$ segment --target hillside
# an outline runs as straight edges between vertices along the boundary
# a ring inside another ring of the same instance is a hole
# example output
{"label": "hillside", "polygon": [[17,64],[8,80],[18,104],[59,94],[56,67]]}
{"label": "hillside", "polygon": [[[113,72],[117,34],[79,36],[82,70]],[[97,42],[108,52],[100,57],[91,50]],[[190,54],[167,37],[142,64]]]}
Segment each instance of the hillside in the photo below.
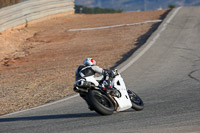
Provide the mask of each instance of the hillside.
{"label": "hillside", "polygon": [[168,8],[168,5],[173,4],[174,4],[177,6],[198,6],[200,5],[200,1],[198,0],[83,0],[75,0],[75,3],[78,5],[82,5],[90,7],[99,7],[106,8],[123,9],[124,11],[128,11],[145,10],[155,10],[161,8],[165,9]]}

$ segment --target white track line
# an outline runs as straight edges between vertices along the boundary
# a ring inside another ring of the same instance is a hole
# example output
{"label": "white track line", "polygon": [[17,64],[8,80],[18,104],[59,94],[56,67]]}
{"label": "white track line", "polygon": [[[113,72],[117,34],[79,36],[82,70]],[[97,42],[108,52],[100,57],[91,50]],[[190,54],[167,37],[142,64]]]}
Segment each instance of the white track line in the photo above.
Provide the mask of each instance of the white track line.
{"label": "white track line", "polygon": [[106,26],[101,27],[87,28],[74,29],[70,29],[67,31],[79,31],[94,30],[104,29],[113,28],[127,26],[133,26],[142,24],[151,23],[160,22],[163,20],[149,20],[151,21],[146,21],[137,23],[129,24],[122,24],[118,25]]}
{"label": "white track line", "polygon": [[146,44],[147,46],[134,58],[127,64],[120,69],[119,72],[121,73],[127,69],[128,68],[134,63],[142,56],[146,53],[149,49],[150,48],[154,45],[152,44],[156,44],[155,43],[160,36],[161,33],[165,30],[167,26],[177,13],[181,8],[182,7],[177,8],[166,22],[165,25],[164,23],[162,28],[156,35],[149,44]]}
{"label": "white track line", "polygon": [[[78,96],[78,94],[77,94],[70,96],[60,100],[53,102],[42,105],[28,109],[23,110],[11,113],[4,115],[2,115],[2,117],[4,117],[16,114],[28,111],[37,109],[48,106],[58,103],[63,102],[67,100],[71,99]],[[1,118],[1,115],[0,117]]]}
{"label": "white track line", "polygon": [[[127,69],[134,63],[143,55],[145,54],[145,51],[146,53],[148,49],[153,46],[153,45],[159,37],[162,32],[166,29],[166,27],[174,17],[181,8],[181,7],[177,8],[176,8],[172,15],[170,17],[163,26],[162,28],[153,39],[149,44],[145,44],[148,45],[134,58],[126,65],[119,70],[120,74],[121,73]],[[70,96],[66,98],[50,103],[45,104],[40,106],[28,109],[15,112],[0,116],[0,117],[4,117],[20,113],[28,111],[37,109],[48,106],[62,102],[63,102],[70,99],[74,98],[78,96],[78,94],[75,95],[71,96]]]}

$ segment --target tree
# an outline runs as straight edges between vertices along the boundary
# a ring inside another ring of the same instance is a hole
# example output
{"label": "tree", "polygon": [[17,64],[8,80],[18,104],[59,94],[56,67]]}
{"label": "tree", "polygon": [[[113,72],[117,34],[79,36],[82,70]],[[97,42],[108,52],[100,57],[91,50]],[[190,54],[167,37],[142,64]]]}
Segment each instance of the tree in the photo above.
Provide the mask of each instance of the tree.
{"label": "tree", "polygon": [[105,8],[98,8],[100,7],[90,8],[79,5],[75,5],[75,13],[80,13],[91,14],[106,13],[120,13],[124,11],[120,9]]}
{"label": "tree", "polygon": [[171,4],[167,6],[170,8],[171,8],[171,9],[176,7],[176,5],[175,4]]}

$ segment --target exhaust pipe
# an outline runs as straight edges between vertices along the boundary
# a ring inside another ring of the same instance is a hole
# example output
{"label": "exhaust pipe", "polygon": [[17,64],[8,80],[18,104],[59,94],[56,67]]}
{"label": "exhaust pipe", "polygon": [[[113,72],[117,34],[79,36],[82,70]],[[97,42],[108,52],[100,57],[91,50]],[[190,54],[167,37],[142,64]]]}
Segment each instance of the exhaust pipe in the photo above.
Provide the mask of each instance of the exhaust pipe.
{"label": "exhaust pipe", "polygon": [[81,80],[79,81],[78,82],[76,85],[78,87],[87,89],[85,88],[91,88],[92,86],[91,82],[88,82],[86,81]]}
{"label": "exhaust pipe", "polygon": [[77,92],[88,92],[88,89],[93,88],[91,87],[95,88],[95,86],[90,82],[85,81],[81,80],[79,80],[75,82],[74,85],[74,91]]}

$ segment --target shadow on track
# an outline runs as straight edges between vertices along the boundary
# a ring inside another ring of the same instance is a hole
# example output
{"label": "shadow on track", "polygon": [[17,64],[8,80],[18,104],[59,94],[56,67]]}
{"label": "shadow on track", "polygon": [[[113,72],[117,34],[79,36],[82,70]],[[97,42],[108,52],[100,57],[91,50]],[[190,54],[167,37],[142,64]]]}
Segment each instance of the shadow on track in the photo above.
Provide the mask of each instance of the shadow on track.
{"label": "shadow on track", "polygon": [[34,116],[22,117],[18,117],[4,118],[0,118],[0,123],[3,122],[8,122],[23,121],[27,121],[40,120],[44,120],[57,119],[61,119],[76,118],[92,117],[96,117],[100,116],[98,114],[94,112],[95,113],[85,113],[69,114],[64,114],[50,115]]}

